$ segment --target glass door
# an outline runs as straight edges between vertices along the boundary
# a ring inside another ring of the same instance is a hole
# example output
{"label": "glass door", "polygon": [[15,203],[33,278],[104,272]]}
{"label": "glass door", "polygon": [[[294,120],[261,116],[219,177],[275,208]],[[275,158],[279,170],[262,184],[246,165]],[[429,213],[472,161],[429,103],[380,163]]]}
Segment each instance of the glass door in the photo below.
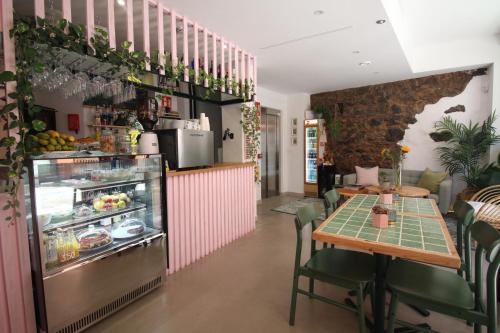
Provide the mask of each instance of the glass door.
{"label": "glass door", "polygon": [[306,183],[317,184],[317,170],[316,165],[317,159],[318,137],[318,130],[317,126],[312,126],[310,127],[305,127],[305,167]]}

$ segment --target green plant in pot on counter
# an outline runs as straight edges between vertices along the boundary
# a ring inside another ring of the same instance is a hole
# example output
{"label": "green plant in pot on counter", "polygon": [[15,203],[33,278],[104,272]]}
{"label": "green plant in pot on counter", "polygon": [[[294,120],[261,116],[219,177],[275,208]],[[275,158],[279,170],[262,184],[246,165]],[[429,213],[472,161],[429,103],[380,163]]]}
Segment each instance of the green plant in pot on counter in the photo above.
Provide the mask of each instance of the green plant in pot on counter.
{"label": "green plant in pot on counter", "polygon": [[441,163],[449,173],[451,175],[460,175],[461,179],[466,183],[470,191],[481,187],[480,177],[486,168],[483,161],[490,147],[494,144],[500,141],[500,136],[496,134],[494,124],[496,116],[494,111],[482,124],[469,122],[469,124],[460,123],[449,116],[445,117],[434,125],[437,132],[447,139],[443,141],[444,145],[436,148],[441,160]]}
{"label": "green plant in pot on counter", "polygon": [[327,108],[323,106],[319,106],[314,109],[315,113],[320,114],[324,120],[325,122],[326,127],[331,140],[333,141],[340,135],[341,129],[341,125],[340,123],[333,113]]}

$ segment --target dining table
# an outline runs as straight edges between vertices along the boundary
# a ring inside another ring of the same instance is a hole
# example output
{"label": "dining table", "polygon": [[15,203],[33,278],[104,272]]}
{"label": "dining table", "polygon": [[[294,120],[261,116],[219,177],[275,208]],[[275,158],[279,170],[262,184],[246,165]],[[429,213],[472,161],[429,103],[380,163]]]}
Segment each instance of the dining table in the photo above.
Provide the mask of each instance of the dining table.
{"label": "dining table", "polygon": [[386,275],[389,263],[395,258],[399,258],[456,269],[460,267],[461,261],[449,231],[436,203],[433,199],[403,197],[399,197],[390,205],[380,205],[396,213],[388,228],[380,228],[372,226],[372,208],[379,204],[379,195],[363,194],[357,194],[346,201],[315,229],[312,236],[314,240],[339,246],[352,250],[368,252],[373,254],[376,262],[373,329],[375,333],[385,332]]}

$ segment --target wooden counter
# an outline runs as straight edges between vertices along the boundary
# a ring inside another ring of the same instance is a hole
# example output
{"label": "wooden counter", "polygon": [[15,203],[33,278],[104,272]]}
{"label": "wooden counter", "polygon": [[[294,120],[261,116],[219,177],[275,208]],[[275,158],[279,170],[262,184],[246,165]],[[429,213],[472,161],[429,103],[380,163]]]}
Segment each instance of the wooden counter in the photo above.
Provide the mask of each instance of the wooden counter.
{"label": "wooden counter", "polygon": [[168,253],[169,261],[168,274],[171,274],[191,264],[250,232],[255,229],[256,206],[256,188],[254,180],[254,163],[226,163],[203,169],[175,172],[168,172],[166,177],[167,195],[168,241]]}
{"label": "wooden counter", "polygon": [[203,168],[188,170],[178,171],[172,170],[174,171],[168,171],[167,173],[167,177],[170,177],[182,175],[195,174],[211,172],[228,169],[242,168],[250,166],[252,166],[255,164],[252,162],[242,162],[238,163],[219,163],[214,165],[214,166]]}

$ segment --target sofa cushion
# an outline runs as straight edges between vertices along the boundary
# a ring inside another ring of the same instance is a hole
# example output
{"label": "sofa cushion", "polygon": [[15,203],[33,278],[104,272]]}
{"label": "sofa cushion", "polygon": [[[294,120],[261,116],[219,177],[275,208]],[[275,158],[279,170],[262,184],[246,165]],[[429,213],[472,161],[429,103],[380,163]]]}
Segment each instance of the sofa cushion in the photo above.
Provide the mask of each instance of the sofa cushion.
{"label": "sofa cushion", "polygon": [[360,185],[367,186],[373,185],[378,187],[379,183],[379,179],[378,181],[379,173],[379,168],[378,166],[371,168],[364,168],[357,166],[355,166],[357,179],[356,183]]}
{"label": "sofa cushion", "polygon": [[447,177],[447,173],[445,172],[434,172],[428,168],[426,168],[422,174],[419,181],[418,180],[417,186],[420,187],[428,189],[431,193],[437,193],[439,189],[439,184]]}

